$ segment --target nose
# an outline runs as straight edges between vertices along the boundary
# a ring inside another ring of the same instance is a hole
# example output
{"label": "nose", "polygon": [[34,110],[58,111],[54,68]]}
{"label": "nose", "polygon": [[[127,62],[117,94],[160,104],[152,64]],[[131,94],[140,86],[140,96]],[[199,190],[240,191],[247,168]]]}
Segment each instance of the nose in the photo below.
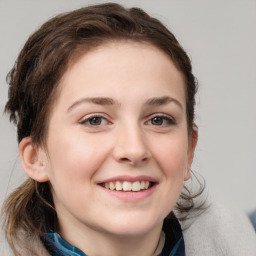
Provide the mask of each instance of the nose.
{"label": "nose", "polygon": [[149,160],[151,156],[150,151],[147,145],[145,136],[139,125],[134,125],[128,124],[130,125],[126,125],[119,129],[116,135],[115,142],[115,146],[113,151],[113,155],[116,161],[123,163],[129,164],[135,166],[139,166],[145,164]]}

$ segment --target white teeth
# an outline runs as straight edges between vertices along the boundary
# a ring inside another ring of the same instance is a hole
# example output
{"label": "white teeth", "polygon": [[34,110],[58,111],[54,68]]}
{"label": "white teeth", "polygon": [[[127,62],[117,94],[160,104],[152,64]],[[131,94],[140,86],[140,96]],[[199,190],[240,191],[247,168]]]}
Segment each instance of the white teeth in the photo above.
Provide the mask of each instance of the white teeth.
{"label": "white teeth", "polygon": [[110,190],[114,190],[115,188],[115,186],[113,182],[110,182],[109,185]]}
{"label": "white teeth", "polygon": [[104,183],[104,187],[107,189],[121,191],[132,191],[137,192],[143,190],[148,189],[150,185],[150,182],[148,181],[137,181],[133,182],[127,181],[118,181],[114,182],[110,182]]}
{"label": "white teeth", "polygon": [[126,191],[131,191],[132,187],[132,186],[131,182],[125,181],[123,183],[123,190]]}
{"label": "white teeth", "polygon": [[138,181],[134,182],[132,184],[132,191],[140,191],[141,187],[140,186],[140,182]]}
{"label": "white teeth", "polygon": [[141,181],[140,186],[141,184],[141,189],[145,189],[145,181]]}
{"label": "white teeth", "polygon": [[149,181],[146,181],[145,184],[145,189],[148,189],[150,184]]}
{"label": "white teeth", "polygon": [[123,186],[121,182],[117,181],[116,184],[116,190],[121,191],[123,188]]}

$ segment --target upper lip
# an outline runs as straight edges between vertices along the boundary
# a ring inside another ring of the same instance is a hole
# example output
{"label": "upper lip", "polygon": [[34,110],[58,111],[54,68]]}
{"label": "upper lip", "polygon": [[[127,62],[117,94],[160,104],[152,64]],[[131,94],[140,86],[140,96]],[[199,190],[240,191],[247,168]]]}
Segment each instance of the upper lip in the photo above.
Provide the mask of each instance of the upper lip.
{"label": "upper lip", "polygon": [[155,178],[150,176],[144,175],[136,176],[122,175],[120,176],[116,176],[99,181],[98,184],[106,183],[110,182],[121,181],[128,181],[132,182],[139,181],[147,181],[156,183],[159,181]]}

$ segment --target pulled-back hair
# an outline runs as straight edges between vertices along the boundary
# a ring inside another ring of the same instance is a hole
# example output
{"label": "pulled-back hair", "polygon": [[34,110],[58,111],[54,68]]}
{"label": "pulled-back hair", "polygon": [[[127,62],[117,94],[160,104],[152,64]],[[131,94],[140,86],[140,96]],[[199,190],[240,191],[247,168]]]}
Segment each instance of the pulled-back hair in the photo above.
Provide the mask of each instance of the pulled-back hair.
{"label": "pulled-back hair", "polygon": [[[9,91],[9,99],[4,110],[10,114],[10,118],[17,126],[17,137],[19,142],[25,137],[30,136],[35,145],[44,145],[47,133],[50,113],[58,92],[58,85],[67,68],[83,54],[91,49],[111,41],[128,40],[152,44],[167,54],[185,78],[186,106],[186,115],[189,137],[193,132],[194,118],[195,95],[197,88],[197,84],[191,68],[191,62],[188,56],[174,36],[160,21],[151,17],[141,9],[135,8],[127,9],[117,4],[110,3],[86,7],[54,17],[44,24],[33,34],[29,38],[21,51],[13,68],[8,75],[7,79],[10,86]],[[3,209],[4,225],[8,242],[16,255],[21,255],[19,248],[24,248],[33,255],[41,255],[32,240],[43,240],[47,228],[55,229],[58,224],[51,193],[48,183],[39,183],[29,178],[22,185],[13,192],[5,202]],[[188,212],[194,207],[193,196],[187,189],[180,196],[186,204],[177,203],[176,208],[181,212]]]}

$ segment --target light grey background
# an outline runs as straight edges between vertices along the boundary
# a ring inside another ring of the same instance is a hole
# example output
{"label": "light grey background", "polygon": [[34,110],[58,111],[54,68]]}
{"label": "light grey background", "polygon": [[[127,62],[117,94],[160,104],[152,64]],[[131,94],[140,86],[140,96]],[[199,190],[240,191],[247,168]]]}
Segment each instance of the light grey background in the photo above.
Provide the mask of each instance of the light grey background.
{"label": "light grey background", "polygon": [[[193,167],[205,177],[210,194],[220,197],[244,211],[248,212],[256,207],[256,84],[256,0],[216,0],[212,1],[186,0],[131,0],[129,1],[114,1],[130,6],[140,6],[154,16],[158,18],[172,30],[192,59],[195,74],[198,79],[200,87],[197,97],[197,122],[199,129],[199,140]],[[12,66],[18,54],[29,35],[41,24],[49,18],[63,11],[71,10],[89,4],[102,2],[104,1],[61,0],[46,0],[42,1],[30,0],[0,0],[0,110],[2,114],[7,97],[8,86],[5,81],[5,76]],[[0,114],[0,205],[7,194],[25,178],[19,165],[15,127],[9,124],[6,116]]]}

